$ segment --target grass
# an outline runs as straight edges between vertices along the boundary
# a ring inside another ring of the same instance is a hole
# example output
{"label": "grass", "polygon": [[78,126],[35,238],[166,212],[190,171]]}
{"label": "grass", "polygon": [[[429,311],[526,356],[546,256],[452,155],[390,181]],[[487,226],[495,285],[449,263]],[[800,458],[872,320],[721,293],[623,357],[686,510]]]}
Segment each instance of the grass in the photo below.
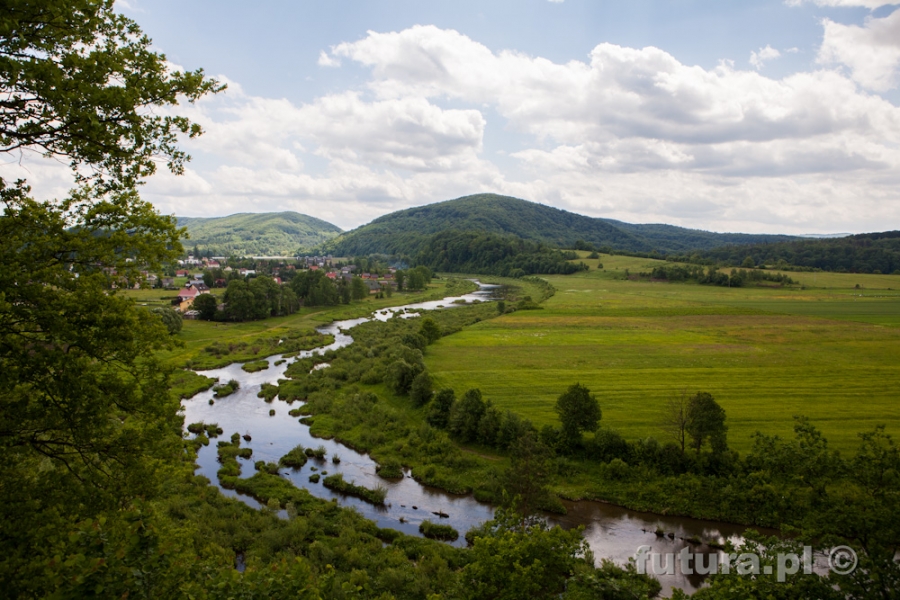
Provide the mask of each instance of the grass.
{"label": "grass", "polygon": [[258,361],[253,361],[243,364],[241,368],[247,372],[252,373],[267,369],[269,368],[269,364],[267,360],[256,360]]}
{"label": "grass", "polygon": [[603,413],[602,425],[618,429],[626,438],[665,437],[659,423],[666,399],[681,392],[710,391],[727,411],[731,446],[746,452],[755,431],[791,436],[792,415],[808,415],[837,449],[850,450],[856,447],[857,433],[884,422],[891,433],[900,434],[900,408],[895,399],[900,382],[900,291],[900,276],[790,272],[800,285],[782,288],[728,288],[625,280],[625,272],[649,271],[658,260],[604,255],[599,259],[584,259],[592,267],[601,261],[605,268],[569,276],[545,277],[557,290],[540,311],[520,311],[475,324],[430,346],[425,361],[438,387],[453,387],[459,393],[476,386],[500,408],[516,410],[539,426],[559,423],[553,407],[557,397],[572,383],[581,382],[599,397]]}
{"label": "grass", "polygon": [[348,482],[343,479],[343,474],[339,473],[324,477],[323,484],[325,487],[343,494],[354,496],[376,505],[384,505],[386,496],[386,488],[379,486],[378,488],[372,489],[357,485],[352,482]]}
{"label": "grass", "polygon": [[433,523],[429,520],[424,520],[419,527],[419,531],[426,538],[449,541],[456,541],[459,537],[459,533],[452,526],[446,525],[441,525]]}

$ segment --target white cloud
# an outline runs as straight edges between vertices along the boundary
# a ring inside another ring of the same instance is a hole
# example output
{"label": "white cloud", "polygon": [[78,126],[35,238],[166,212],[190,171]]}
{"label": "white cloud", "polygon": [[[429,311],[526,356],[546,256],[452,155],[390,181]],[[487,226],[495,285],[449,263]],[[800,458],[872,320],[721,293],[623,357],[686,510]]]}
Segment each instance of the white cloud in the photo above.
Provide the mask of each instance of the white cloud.
{"label": "white cloud", "polygon": [[895,4],[897,0],[786,0],[786,4],[790,6],[798,6],[805,3],[813,3],[818,6],[827,7],[861,7],[873,10],[885,6]]}
{"label": "white cloud", "polygon": [[884,91],[897,87],[900,82],[900,10],[896,10],[885,18],[867,18],[863,26],[845,25],[827,19],[823,20],[824,38],[817,60],[823,64],[841,63],[849,67],[854,80],[871,90]]}
{"label": "white cloud", "polygon": [[[208,134],[184,144],[196,158],[185,178],[156,176],[144,190],[163,212],[191,216],[254,210],[297,210],[351,228],[392,210],[479,192],[505,193],[585,213],[637,222],[664,222],[718,230],[806,232],[810,231],[883,230],[900,224],[900,110],[885,99],[863,91],[843,72],[824,68],[776,80],[726,62],[710,69],[686,65],[660,49],[598,44],[585,60],[560,63],[514,51],[495,51],[455,31],[420,25],[400,32],[370,33],[361,40],[335,46],[328,57],[365,65],[371,73],[361,86],[343,88],[300,105],[287,99],[253,97],[232,81],[226,93],[177,109],[203,125]],[[65,167],[29,164],[37,180],[59,190]],[[491,148],[505,153],[483,153],[485,136],[501,128],[512,131],[517,144]],[[767,46],[757,53],[762,61],[776,51]],[[0,166],[2,176],[22,167]]]}
{"label": "white cloud", "polygon": [[341,61],[335,57],[329,56],[323,49],[320,53],[317,63],[319,66],[328,67],[341,67]]}
{"label": "white cloud", "polygon": [[781,55],[780,51],[771,47],[770,45],[767,45],[758,51],[752,51],[749,61],[752,66],[758,70],[760,70],[764,65],[765,61],[774,59],[780,57]]}

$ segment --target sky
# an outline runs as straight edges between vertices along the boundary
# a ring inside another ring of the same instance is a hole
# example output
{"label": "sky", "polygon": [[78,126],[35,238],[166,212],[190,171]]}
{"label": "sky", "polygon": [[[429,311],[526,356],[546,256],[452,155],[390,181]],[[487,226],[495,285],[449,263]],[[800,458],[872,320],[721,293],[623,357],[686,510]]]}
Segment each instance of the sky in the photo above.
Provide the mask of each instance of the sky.
{"label": "sky", "polygon": [[[791,233],[853,233],[900,228],[900,7],[877,0],[648,0],[356,1],[119,0],[117,9],[137,22],[176,68],[199,69],[229,85],[225,92],[176,109],[204,126],[204,136],[181,144],[194,157],[183,177],[158,172],[141,191],[162,213],[183,216],[222,216],[239,212],[297,211],[352,229],[391,211],[484,192],[506,194],[587,215],[641,223],[666,223],[713,231]],[[38,193],[55,194],[64,188],[64,169],[29,159],[0,167],[6,175],[25,168]]]}

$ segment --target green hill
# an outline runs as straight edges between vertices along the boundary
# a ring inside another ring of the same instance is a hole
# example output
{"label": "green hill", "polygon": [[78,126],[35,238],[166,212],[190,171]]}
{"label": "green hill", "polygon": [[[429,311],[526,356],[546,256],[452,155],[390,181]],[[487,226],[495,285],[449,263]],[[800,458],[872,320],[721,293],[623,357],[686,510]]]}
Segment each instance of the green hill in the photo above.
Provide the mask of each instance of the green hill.
{"label": "green hill", "polygon": [[432,235],[443,231],[480,232],[510,235],[556,247],[573,248],[578,240],[599,247],[607,247],[623,251],[672,253],[706,249],[728,244],[763,243],[796,239],[788,236],[737,234],[720,234],[665,225],[634,225],[606,219],[594,218],[515,198],[491,194],[480,194],[398,211],[384,216],[328,242],[325,247],[337,255],[357,255],[375,253],[397,253],[415,255],[429,243]]}
{"label": "green hill", "polygon": [[299,213],[287,211],[276,213],[240,213],[224,217],[204,218],[177,217],[178,227],[187,227],[190,238],[182,241],[186,249],[198,248],[203,253],[210,251],[213,255],[230,256],[257,256],[294,255],[300,250],[310,250],[341,233],[341,229],[331,223]]}

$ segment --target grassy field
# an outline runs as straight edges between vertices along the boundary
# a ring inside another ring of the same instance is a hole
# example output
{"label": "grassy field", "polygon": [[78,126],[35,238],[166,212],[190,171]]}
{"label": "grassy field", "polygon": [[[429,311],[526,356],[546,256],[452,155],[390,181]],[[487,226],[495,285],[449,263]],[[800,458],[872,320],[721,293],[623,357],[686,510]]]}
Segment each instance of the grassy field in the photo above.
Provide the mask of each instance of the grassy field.
{"label": "grassy field", "polygon": [[857,433],[883,423],[895,435],[900,434],[900,281],[899,276],[822,273],[788,273],[800,284],[787,288],[730,288],[627,280],[625,274],[652,270],[654,260],[603,255],[600,260],[585,260],[593,269],[576,275],[546,277],[559,291],[538,310],[517,312],[471,326],[430,346],[425,361],[440,387],[453,387],[459,393],[476,386],[500,408],[509,408],[531,419],[536,425],[557,424],[554,401],[573,382],[585,384],[598,396],[603,410],[602,425],[620,430],[630,440],[647,436],[665,437],[658,423],[667,399],[681,392],[710,391],[727,411],[730,444],[738,450],[748,450],[754,431],[791,436],[792,415],[808,415],[837,449],[850,450],[856,446]]}

